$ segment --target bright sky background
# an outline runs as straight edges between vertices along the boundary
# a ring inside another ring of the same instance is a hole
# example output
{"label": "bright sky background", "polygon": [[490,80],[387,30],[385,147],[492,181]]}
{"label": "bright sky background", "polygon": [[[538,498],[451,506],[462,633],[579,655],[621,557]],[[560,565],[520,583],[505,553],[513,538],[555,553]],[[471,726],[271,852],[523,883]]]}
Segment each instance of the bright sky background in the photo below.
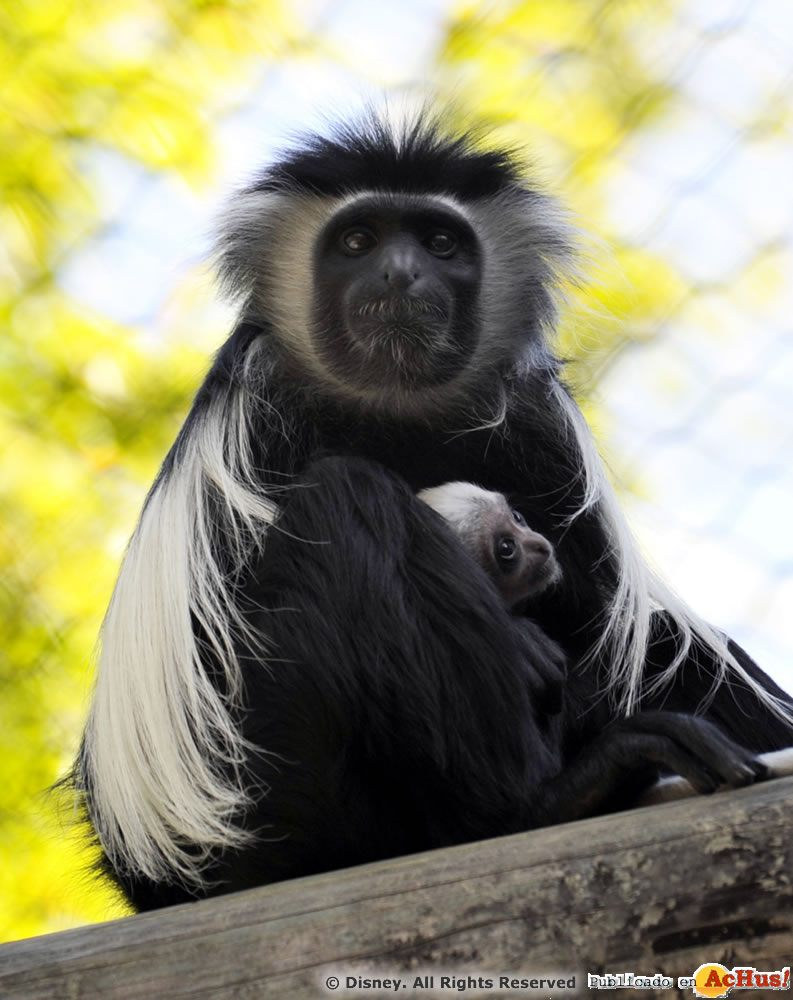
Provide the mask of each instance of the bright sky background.
{"label": "bright sky background", "polygon": [[[647,552],[684,597],[700,612],[740,640],[781,684],[793,690],[793,531],[790,526],[793,483],[793,272],[771,298],[763,316],[744,310],[731,293],[730,280],[761,243],[793,246],[793,135],[749,142],[739,124],[772,93],[793,88],[793,4],[788,0],[688,0],[675,28],[659,36],[647,59],[669,71],[685,96],[680,112],[656,131],[636,135],[609,192],[609,211],[615,231],[669,257],[692,279],[714,282],[713,294],[700,298],[652,343],[626,349],[599,387],[607,438],[603,443],[615,466],[638,471],[648,497],[628,497],[627,510]],[[177,179],[155,178],[116,155],[93,156],[84,166],[98,183],[110,228],[71,261],[61,280],[82,301],[157,338],[165,333],[169,292],[206,255],[211,218],[223,196],[297,129],[321,123],[321,116],[355,108],[383,87],[420,86],[431,67],[453,0],[404,0],[397,2],[318,0],[301,4],[308,25],[321,36],[327,59],[315,53],[264,69],[257,90],[217,125],[225,159],[214,202],[199,198]],[[675,65],[675,33],[719,29],[709,39],[704,57],[689,69]]]}
{"label": "bright sky background", "polygon": [[[645,549],[675,587],[700,613],[738,639],[783,686],[793,691],[793,349],[793,134],[747,136],[743,123],[780,93],[788,99],[793,87],[793,4],[785,0],[727,3],[716,0],[686,0],[685,22],[714,32],[697,64],[673,78],[684,100],[680,111],[656,131],[637,134],[624,176],[614,178],[609,208],[618,236],[635,237],[676,264],[688,279],[714,288],[698,296],[653,343],[627,349],[598,388],[609,419],[608,452],[640,471],[648,498],[627,497],[626,508]],[[747,308],[736,282],[761,246],[785,249],[778,286],[769,294],[762,312]],[[664,60],[674,48],[666,38],[657,55]]]}

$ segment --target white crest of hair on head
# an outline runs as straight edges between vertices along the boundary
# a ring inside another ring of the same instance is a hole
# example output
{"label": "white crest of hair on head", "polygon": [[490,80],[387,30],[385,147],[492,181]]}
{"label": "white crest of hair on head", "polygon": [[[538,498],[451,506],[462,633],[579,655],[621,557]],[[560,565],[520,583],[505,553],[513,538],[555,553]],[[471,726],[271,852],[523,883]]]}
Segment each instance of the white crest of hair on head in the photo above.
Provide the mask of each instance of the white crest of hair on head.
{"label": "white crest of hair on head", "polygon": [[470,482],[456,481],[422,490],[416,495],[420,500],[432,508],[450,524],[455,533],[465,538],[473,532],[478,533],[482,510],[490,508],[496,495]]}

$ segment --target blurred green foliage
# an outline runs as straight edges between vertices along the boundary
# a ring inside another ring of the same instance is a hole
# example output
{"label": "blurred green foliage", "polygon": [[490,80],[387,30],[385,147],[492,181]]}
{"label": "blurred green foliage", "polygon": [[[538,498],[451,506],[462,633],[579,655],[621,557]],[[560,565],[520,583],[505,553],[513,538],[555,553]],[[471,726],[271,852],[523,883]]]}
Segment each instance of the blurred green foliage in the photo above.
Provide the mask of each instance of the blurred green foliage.
{"label": "blurred green foliage", "polygon": [[205,185],[213,174],[212,122],[219,109],[250,86],[262,58],[290,40],[292,28],[275,1],[207,0],[12,0],[0,7],[0,313],[0,744],[0,941],[114,916],[124,910],[85,873],[90,857],[43,791],[67,769],[77,744],[89,688],[91,653],[126,538],[157,466],[168,447],[206,361],[206,344],[178,321],[170,338],[156,344],[71,301],[58,284],[59,267],[99,228],[101,208],[83,167],[93,153],[111,150],[154,171],[166,171],[193,185]]}
{"label": "blurred green foliage", "polygon": [[[576,362],[572,375],[584,393],[626,338],[649,338],[669,312],[686,296],[687,286],[673,268],[640,245],[625,246],[609,232],[606,185],[614,173],[615,159],[633,133],[660,120],[676,98],[676,91],[645,63],[653,42],[679,6],[677,0],[661,0],[650,5],[642,0],[519,0],[511,3],[469,4],[451,27],[441,60],[451,89],[465,111],[494,124],[492,141],[512,143],[519,150],[530,150],[536,174],[546,187],[560,194],[574,224],[581,220],[581,271],[585,274],[584,288],[572,288],[561,331],[560,353]],[[606,241],[586,245],[594,233]]]}

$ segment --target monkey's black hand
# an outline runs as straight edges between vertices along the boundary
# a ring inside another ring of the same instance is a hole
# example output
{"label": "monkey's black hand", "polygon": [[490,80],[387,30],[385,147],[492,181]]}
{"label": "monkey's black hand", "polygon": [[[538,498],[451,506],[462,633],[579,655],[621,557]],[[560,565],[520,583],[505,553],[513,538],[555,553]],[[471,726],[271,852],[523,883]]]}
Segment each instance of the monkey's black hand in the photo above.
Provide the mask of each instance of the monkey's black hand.
{"label": "monkey's black hand", "polygon": [[661,712],[646,712],[612,723],[597,742],[601,742],[601,751],[613,766],[631,768],[643,763],[656,765],[663,770],[684,776],[699,793],[708,794],[723,785],[739,787],[768,776],[768,769],[756,756],[727,737],[716,725],[705,719],[681,713]]}
{"label": "monkey's black hand", "polygon": [[564,686],[567,674],[566,656],[560,646],[552,640],[533,622],[527,619],[516,619],[516,628],[525,652],[526,675],[531,696],[531,702],[538,720],[550,715],[557,715],[562,711],[564,702]]}
{"label": "monkey's black hand", "polygon": [[638,795],[657,779],[660,771],[683,776],[697,792],[707,794],[724,785],[738,787],[768,777],[768,768],[753,753],[735,743],[711,722],[696,716],[669,712],[647,712],[613,722],[577,755],[557,777],[545,783],[543,800],[540,809],[544,823],[563,822],[634,804]]}
{"label": "monkey's black hand", "polygon": [[[637,806],[652,805],[693,796],[696,792],[689,782],[678,776],[664,778],[644,791],[633,805]],[[771,778],[788,776],[793,775],[793,747],[762,754],[757,760],[766,767],[767,773],[764,777]]]}

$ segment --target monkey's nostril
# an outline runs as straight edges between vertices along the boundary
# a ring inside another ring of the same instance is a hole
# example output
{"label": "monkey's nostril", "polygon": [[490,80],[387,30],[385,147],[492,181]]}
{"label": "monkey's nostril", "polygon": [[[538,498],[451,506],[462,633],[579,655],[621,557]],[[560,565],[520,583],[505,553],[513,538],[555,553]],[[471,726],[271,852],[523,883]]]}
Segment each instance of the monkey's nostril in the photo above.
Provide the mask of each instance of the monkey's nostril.
{"label": "monkey's nostril", "polygon": [[413,272],[399,269],[395,269],[390,271],[385,271],[383,275],[386,284],[399,291],[403,291],[410,287],[419,277],[418,272]]}

